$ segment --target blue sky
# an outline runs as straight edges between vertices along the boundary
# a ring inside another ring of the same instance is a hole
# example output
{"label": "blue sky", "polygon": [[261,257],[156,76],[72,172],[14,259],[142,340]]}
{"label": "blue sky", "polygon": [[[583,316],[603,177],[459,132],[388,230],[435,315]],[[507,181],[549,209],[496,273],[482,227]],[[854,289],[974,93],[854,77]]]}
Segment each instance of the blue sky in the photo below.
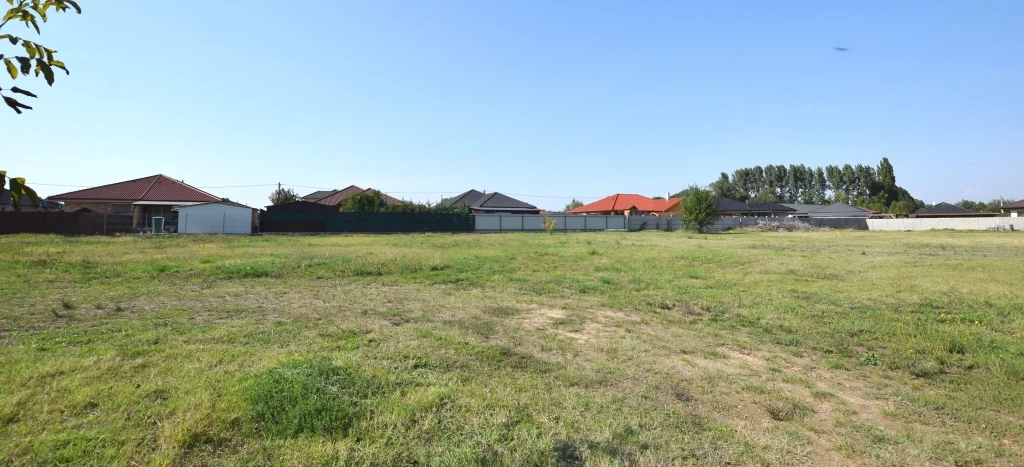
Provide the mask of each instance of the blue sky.
{"label": "blue sky", "polygon": [[[560,209],[572,196],[588,201],[616,192],[658,195],[714,180],[719,172],[759,164],[876,164],[884,156],[894,164],[898,183],[926,202],[1024,197],[1024,46],[1024,1],[558,1],[374,1],[348,2],[80,0],[84,14],[51,18],[38,41],[55,49],[73,72],[48,89],[40,78],[15,83],[39,93],[33,112],[3,114],[4,140],[2,166],[49,195],[74,189],[49,184],[92,186],[161,173],[200,187],[285,184],[301,193],[354,184],[417,200],[435,199],[472,188],[514,194],[543,208]],[[265,206],[271,185],[207,190],[255,206]]]}

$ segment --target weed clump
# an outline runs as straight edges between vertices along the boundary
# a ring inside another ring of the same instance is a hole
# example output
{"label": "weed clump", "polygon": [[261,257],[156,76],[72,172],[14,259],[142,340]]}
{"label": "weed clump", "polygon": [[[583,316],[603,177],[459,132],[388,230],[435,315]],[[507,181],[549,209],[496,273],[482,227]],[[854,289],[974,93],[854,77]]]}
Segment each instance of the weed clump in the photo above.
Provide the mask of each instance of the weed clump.
{"label": "weed clump", "polygon": [[303,359],[284,363],[256,375],[246,390],[246,414],[247,429],[252,432],[274,437],[326,436],[343,433],[350,429],[366,414],[369,404],[380,395],[382,385],[358,370],[338,365],[325,359]]}
{"label": "weed clump", "polygon": [[780,401],[776,400],[768,403],[766,409],[772,419],[778,421],[791,421],[802,415],[806,411],[800,405],[792,401]]}

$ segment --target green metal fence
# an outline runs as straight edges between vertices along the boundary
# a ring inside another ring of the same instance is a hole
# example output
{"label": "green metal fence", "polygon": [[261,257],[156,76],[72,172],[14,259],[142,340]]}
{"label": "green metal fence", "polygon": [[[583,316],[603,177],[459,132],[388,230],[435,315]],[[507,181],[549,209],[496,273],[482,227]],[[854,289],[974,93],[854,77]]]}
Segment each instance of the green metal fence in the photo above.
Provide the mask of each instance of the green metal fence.
{"label": "green metal fence", "polygon": [[348,232],[379,233],[446,232],[473,232],[475,224],[473,215],[451,214],[348,213],[274,212],[262,212],[261,217],[261,228],[262,232],[295,233],[344,233]]}

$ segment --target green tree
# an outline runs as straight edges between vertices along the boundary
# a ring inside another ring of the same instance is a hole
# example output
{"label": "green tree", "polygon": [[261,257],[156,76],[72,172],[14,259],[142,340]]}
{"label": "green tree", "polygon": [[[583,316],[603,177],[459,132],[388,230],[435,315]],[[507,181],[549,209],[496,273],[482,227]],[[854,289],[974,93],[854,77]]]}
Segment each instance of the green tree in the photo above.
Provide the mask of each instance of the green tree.
{"label": "green tree", "polygon": [[750,199],[751,202],[760,203],[778,203],[779,201],[776,195],[773,191],[768,189],[764,189],[756,194],[753,198]]}
{"label": "green tree", "polygon": [[715,201],[715,195],[709,190],[703,189],[695,185],[687,188],[688,194],[684,199],[682,203],[683,206],[682,219],[687,228],[703,233],[706,228],[714,224],[720,217]]}
{"label": "green tree", "polygon": [[294,202],[300,199],[297,192],[290,188],[278,188],[273,191],[269,197],[269,199],[272,205],[279,205]]}
{"label": "green tree", "polygon": [[367,193],[359,193],[348,198],[341,204],[340,211],[345,212],[383,212],[387,210],[388,206],[387,202],[381,193],[375,189]]}
{"label": "green tree", "polygon": [[[70,73],[64,63],[54,58],[56,51],[35,41],[27,40],[19,36],[4,32],[4,27],[10,24],[23,23],[26,28],[34,29],[37,35],[41,35],[39,20],[45,23],[49,20],[47,13],[53,11],[62,13],[72,8],[80,15],[81,9],[74,0],[6,0],[11,7],[0,20],[0,41],[7,40],[17,51],[13,54],[0,52],[0,60],[13,81],[20,76],[26,76],[34,72],[36,77],[42,75],[49,86],[54,85],[54,68]],[[14,86],[9,88],[0,88],[0,94],[5,104],[20,115],[23,109],[32,110],[30,106],[26,105],[9,95],[2,94],[7,91],[36,99],[36,94],[21,88]],[[25,55],[17,55],[22,48]]]}
{"label": "green tree", "polygon": [[895,215],[899,217],[906,217],[918,210],[912,201],[908,200],[900,200],[892,203],[889,208],[889,213]]}
{"label": "green tree", "polygon": [[583,206],[585,204],[580,201],[574,198],[573,198],[571,202],[570,202],[566,205],[564,210],[567,211]]}
{"label": "green tree", "polygon": [[884,189],[893,189],[896,185],[896,180],[893,167],[887,158],[883,157],[878,167],[877,171],[878,181],[880,182]]}
{"label": "green tree", "polygon": [[724,172],[722,172],[718,180],[711,184],[711,189],[714,195],[741,201],[745,201],[749,196],[743,191],[739,189],[733,184],[728,175]]}
{"label": "green tree", "polygon": [[675,198],[684,199],[688,197],[692,192],[693,190],[697,190],[704,189],[696,185],[691,185],[691,186],[681,191],[671,195],[671,198]]}

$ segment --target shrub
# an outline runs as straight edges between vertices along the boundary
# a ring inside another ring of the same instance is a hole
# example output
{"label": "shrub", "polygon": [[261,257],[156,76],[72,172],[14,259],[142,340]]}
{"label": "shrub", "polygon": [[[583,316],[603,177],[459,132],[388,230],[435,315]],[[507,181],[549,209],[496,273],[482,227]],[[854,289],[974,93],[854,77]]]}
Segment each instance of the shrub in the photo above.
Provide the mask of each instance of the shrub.
{"label": "shrub", "polygon": [[346,432],[366,413],[368,401],[379,394],[380,386],[373,380],[357,370],[337,365],[325,359],[303,359],[284,363],[258,374],[247,388],[246,397],[246,421],[248,430],[269,436],[296,437],[304,435],[327,435]]}
{"label": "shrub", "polygon": [[687,228],[698,232],[703,233],[706,228],[714,224],[720,217],[713,194],[708,190],[695,186],[691,186],[688,190],[689,192],[682,204],[683,208],[682,219]]}
{"label": "shrub", "polygon": [[557,226],[557,221],[550,217],[544,216],[542,223],[542,227],[547,233],[552,234]]}

